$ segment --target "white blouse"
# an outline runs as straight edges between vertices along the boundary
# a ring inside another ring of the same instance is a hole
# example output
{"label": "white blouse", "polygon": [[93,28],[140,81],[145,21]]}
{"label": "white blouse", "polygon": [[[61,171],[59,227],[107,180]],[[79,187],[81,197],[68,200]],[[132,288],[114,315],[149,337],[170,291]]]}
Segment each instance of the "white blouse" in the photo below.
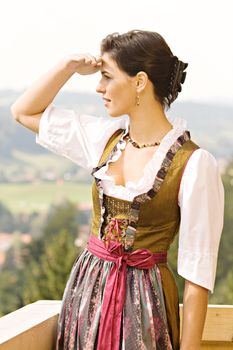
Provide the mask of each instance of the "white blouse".
{"label": "white blouse", "polygon": [[[206,288],[213,292],[215,280],[219,243],[223,227],[224,207],[224,190],[217,162],[213,155],[206,150],[200,148],[194,151],[188,161],[182,176],[178,197],[178,203],[180,207],[181,217],[179,232],[178,263],[178,274],[190,281]],[[126,129],[117,145],[117,149],[110,161],[115,162],[120,156],[127,143],[122,139],[128,130],[130,120],[126,116],[114,118],[97,117],[84,114],[80,115],[74,111],[60,108],[50,104],[44,112],[40,121],[39,132],[36,136],[36,143],[59,155],[63,156],[91,172],[93,168],[97,166],[105,146],[111,135],[119,128]],[[159,169],[167,151],[176,140],[187,128],[187,121],[182,118],[167,117],[173,127],[164,137],[155,152],[152,158],[145,166],[142,178],[137,182],[128,181],[124,186],[115,185],[113,177],[106,175],[108,164],[94,173],[95,177],[100,178],[105,194],[132,201],[135,195],[145,192],[151,188],[156,174]]]}

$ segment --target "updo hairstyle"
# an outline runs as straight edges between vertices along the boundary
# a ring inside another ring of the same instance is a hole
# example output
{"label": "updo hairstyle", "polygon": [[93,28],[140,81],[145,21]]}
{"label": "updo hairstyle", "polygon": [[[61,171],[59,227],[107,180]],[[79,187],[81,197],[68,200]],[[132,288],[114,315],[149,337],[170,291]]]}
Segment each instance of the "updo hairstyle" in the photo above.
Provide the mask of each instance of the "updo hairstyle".
{"label": "updo hairstyle", "polygon": [[101,54],[105,53],[109,53],[111,58],[117,63],[118,67],[132,77],[140,71],[147,73],[149,80],[153,83],[155,98],[162,104],[163,108],[167,107],[168,110],[172,102],[177,98],[178,94],[182,89],[181,84],[185,82],[186,74],[185,69],[187,68],[188,64],[181,61],[175,56],[173,54],[166,42],[161,35],[155,32],[139,30],[131,30],[124,34],[120,34],[116,32],[108,35],[101,41]]}

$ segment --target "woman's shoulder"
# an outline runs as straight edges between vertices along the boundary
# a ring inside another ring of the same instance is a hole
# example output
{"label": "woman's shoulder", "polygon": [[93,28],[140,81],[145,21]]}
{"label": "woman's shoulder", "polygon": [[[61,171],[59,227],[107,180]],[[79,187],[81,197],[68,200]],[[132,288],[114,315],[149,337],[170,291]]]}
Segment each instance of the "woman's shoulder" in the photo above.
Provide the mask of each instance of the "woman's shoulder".
{"label": "woman's shoulder", "polygon": [[184,186],[188,192],[191,188],[195,189],[197,194],[199,190],[203,195],[203,191],[206,192],[210,188],[217,187],[219,191],[223,191],[223,184],[221,178],[221,174],[218,161],[212,153],[206,149],[198,148],[191,155],[188,160],[186,164],[182,175],[181,184],[180,188],[182,193],[182,187]]}
{"label": "woman's shoulder", "polygon": [[188,162],[189,166],[190,169],[194,169],[198,167],[203,167],[207,170],[210,171],[211,169],[209,168],[216,168],[218,167],[218,163],[216,157],[208,150],[201,147],[195,148],[191,155]]}

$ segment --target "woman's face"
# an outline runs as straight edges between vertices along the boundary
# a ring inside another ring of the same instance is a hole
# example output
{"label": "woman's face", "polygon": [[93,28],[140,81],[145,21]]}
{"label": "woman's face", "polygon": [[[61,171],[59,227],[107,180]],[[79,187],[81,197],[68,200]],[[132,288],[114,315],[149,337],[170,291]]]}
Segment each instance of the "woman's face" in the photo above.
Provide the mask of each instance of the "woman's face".
{"label": "woman's face", "polygon": [[130,113],[135,106],[136,94],[136,90],[135,77],[130,77],[118,67],[115,61],[105,52],[102,56],[102,65],[100,70],[102,77],[98,84],[96,88],[96,92],[102,93],[105,104],[104,104],[107,109],[109,116],[115,117]]}

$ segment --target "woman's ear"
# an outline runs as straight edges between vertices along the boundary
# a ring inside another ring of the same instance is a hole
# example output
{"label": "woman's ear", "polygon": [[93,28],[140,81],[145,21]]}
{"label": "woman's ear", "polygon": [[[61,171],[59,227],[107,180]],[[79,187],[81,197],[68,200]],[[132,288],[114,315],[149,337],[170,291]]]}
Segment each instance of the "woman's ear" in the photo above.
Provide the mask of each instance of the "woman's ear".
{"label": "woman's ear", "polygon": [[136,78],[136,86],[137,92],[141,92],[145,87],[148,81],[148,77],[146,73],[143,71],[141,71],[137,73]]}

